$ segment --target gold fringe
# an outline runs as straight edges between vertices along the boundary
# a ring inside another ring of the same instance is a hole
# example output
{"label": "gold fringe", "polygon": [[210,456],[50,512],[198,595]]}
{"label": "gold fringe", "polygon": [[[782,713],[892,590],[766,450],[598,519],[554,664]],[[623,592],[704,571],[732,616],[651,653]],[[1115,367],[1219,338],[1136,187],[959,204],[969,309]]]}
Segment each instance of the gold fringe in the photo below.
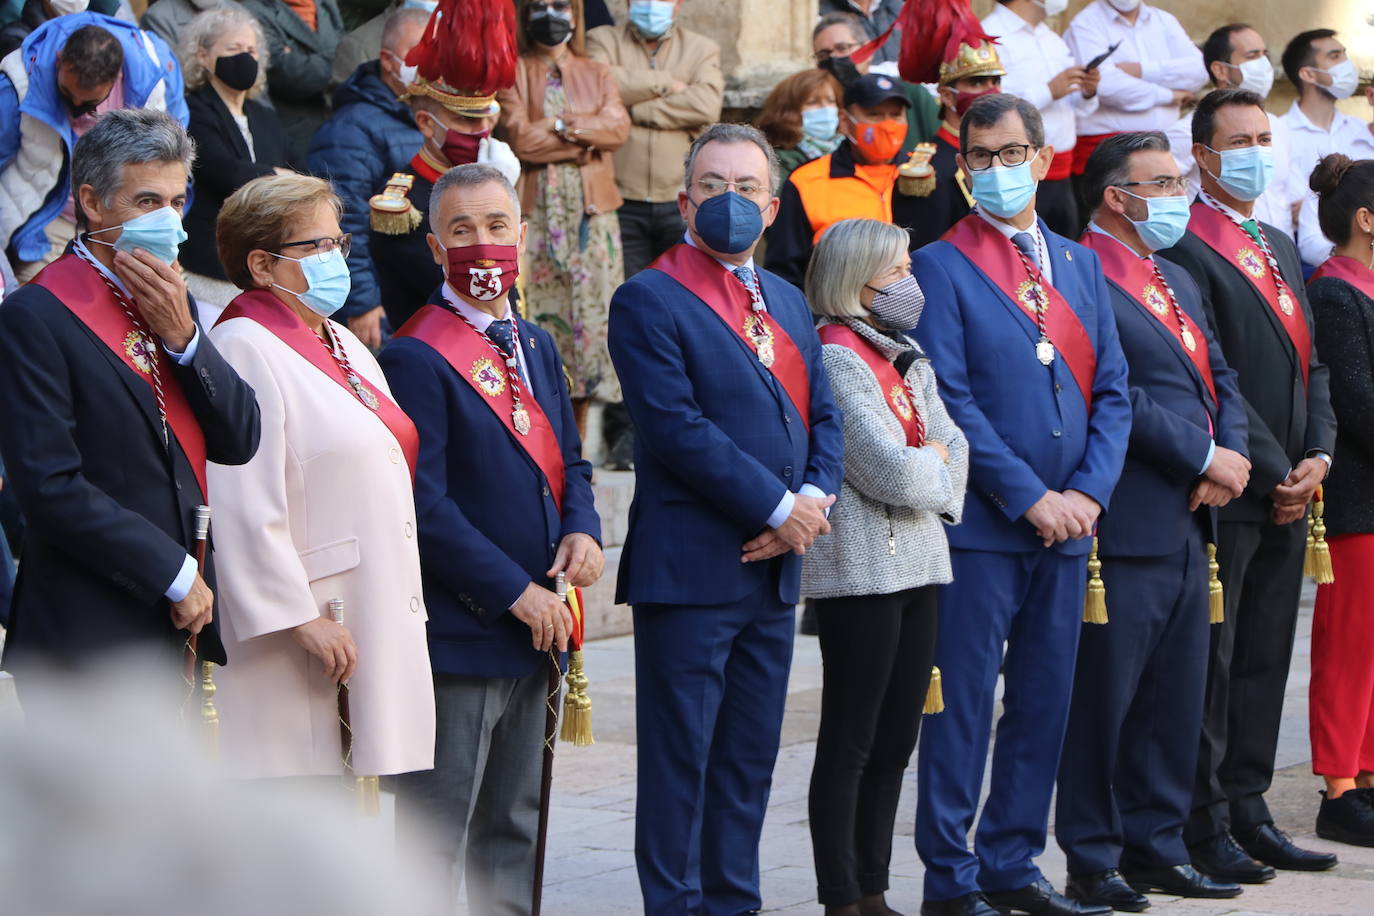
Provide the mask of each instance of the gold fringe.
{"label": "gold fringe", "polygon": [[423,219],[423,215],[411,205],[404,211],[384,211],[372,208],[370,223],[372,229],[383,234],[396,236],[407,235],[420,225]]}
{"label": "gold fringe", "polygon": [[559,739],[576,747],[584,747],[594,744],[592,732],[592,702],[587,693],[588,679],[585,674],[583,651],[575,650],[569,652],[568,671],[566,677],[568,688],[564,698],[563,719]]}
{"label": "gold fringe", "polygon": [[1208,557],[1209,623],[1214,624],[1223,623],[1225,619],[1223,586],[1219,579],[1219,564],[1217,560],[1217,548],[1215,544],[1207,544]]}
{"label": "gold fringe", "polygon": [[939,714],[945,710],[945,703],[943,694],[941,673],[939,667],[932,667],[928,689],[923,708],[923,714]]}
{"label": "gold fringe", "polygon": [[355,788],[359,814],[366,817],[376,817],[380,815],[380,780],[378,776],[355,776]]}
{"label": "gold fringe", "polygon": [[217,754],[218,744],[219,714],[213,700],[217,689],[213,681],[213,662],[202,660],[201,665],[201,717],[207,743],[212,754]]}
{"label": "gold fringe", "polygon": [[1322,488],[1318,487],[1309,520],[1309,533],[1304,561],[1304,575],[1311,576],[1317,584],[1331,584],[1335,579],[1328,545],[1325,539],[1326,527],[1324,520],[1324,502]]}
{"label": "gold fringe", "polygon": [[1103,625],[1109,623],[1105,600],[1106,592],[1105,585],[1100,574],[1102,565],[1098,555],[1098,539],[1094,537],[1087,565],[1089,577],[1085,595],[1083,619],[1085,623]]}

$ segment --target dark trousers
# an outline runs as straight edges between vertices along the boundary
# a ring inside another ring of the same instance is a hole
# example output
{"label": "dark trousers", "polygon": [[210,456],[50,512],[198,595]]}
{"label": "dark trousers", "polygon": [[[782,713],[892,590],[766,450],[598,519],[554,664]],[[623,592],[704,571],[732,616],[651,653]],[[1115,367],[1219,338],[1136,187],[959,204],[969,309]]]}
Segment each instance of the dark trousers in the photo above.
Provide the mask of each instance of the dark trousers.
{"label": "dark trousers", "polygon": [[892,840],[903,775],[916,744],[935,648],[938,619],[938,587],[927,586],[890,594],[821,599],[815,602],[824,672],[820,725],[809,795],[809,815],[820,904],[842,906],[888,890]]}
{"label": "dark trousers", "polygon": [[655,259],[681,240],[686,232],[686,224],[682,218],[676,200],[662,203],[625,200],[618,211],[623,255],[624,275],[627,280],[648,266]]}
{"label": "dark trousers", "polygon": [[1051,231],[1070,239],[1077,240],[1084,229],[1084,223],[1080,221],[1080,213],[1072,179],[1066,178],[1055,181],[1042,181],[1038,186],[1036,194],[1036,212],[1045,222]]}
{"label": "dark trousers", "polygon": [[732,916],[760,909],[759,844],[779,744],[795,630],[794,608],[779,601],[775,576],[767,587],[738,603],[718,606],[642,605],[634,606],[638,775],[635,854],[646,916]]}
{"label": "dark trousers", "polygon": [[1055,835],[1067,855],[1069,874],[1086,875],[1123,865],[1145,867],[1180,865],[1190,861],[1182,836],[1191,805],[1208,651],[1209,592],[1205,546],[1199,529],[1179,552],[1161,557],[1102,557],[1109,623],[1082,625],[1072,703],[1059,772]]}
{"label": "dark trousers", "polygon": [[1186,836],[1190,845],[1205,841],[1228,829],[1242,834],[1273,821],[1263,796],[1271,784],[1287,680],[1295,636],[1306,534],[1304,520],[1283,527],[1267,523],[1222,522],[1218,539],[1219,575],[1225,590],[1225,623],[1212,627],[1210,659],[1193,807]]}

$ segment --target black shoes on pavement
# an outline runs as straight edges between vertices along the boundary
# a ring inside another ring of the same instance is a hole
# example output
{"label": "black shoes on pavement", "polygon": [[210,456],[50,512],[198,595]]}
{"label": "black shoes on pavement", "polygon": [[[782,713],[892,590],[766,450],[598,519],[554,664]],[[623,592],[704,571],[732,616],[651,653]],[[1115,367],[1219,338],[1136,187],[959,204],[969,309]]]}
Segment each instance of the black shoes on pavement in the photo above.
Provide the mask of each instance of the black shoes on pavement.
{"label": "black shoes on pavement", "polygon": [[1250,833],[1235,837],[1248,855],[1256,860],[1278,869],[1304,871],[1325,871],[1338,865],[1337,855],[1302,849],[1295,845],[1287,835],[1271,823],[1260,826]]}
{"label": "black shoes on pavement", "polygon": [[1319,837],[1351,845],[1374,847],[1374,789],[1361,788],[1347,791],[1337,798],[1328,798],[1325,790],[1321,793],[1323,797],[1316,821],[1316,832]]}
{"label": "black shoes on pavement", "polygon": [[1186,898],[1225,899],[1239,896],[1243,891],[1239,884],[1217,880],[1201,873],[1190,864],[1169,866],[1158,866],[1146,868],[1129,868],[1124,871],[1124,878],[1131,888],[1142,894],[1157,893]]}
{"label": "black shoes on pavement", "polygon": [[1130,886],[1115,868],[1098,872],[1080,875],[1070,875],[1066,885],[1066,896],[1085,904],[1107,906],[1116,911],[1138,913],[1150,908],[1149,900]]}
{"label": "black shoes on pavement", "polygon": [[1224,830],[1215,837],[1204,843],[1189,848],[1192,865],[1199,871],[1219,881],[1233,882],[1243,884],[1260,884],[1275,878],[1274,869],[1251,858],[1237,843],[1230,833]]}
{"label": "black shoes on pavement", "polygon": [[1109,916],[1112,910],[1109,905],[1083,902],[1070,899],[1056,891],[1049,881],[1043,877],[1035,883],[1016,890],[985,894],[988,901],[999,914],[1028,914],[1032,916]]}

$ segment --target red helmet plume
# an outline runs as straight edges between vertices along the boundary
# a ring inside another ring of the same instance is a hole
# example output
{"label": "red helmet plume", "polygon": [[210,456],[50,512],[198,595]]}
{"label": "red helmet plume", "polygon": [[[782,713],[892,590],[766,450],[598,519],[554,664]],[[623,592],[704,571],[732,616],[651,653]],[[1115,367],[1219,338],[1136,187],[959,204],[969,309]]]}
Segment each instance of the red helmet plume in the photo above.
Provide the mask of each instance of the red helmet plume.
{"label": "red helmet plume", "polygon": [[496,113],[495,93],[514,85],[517,56],[514,3],[510,0],[440,0],[437,9],[431,16],[421,40],[407,55],[405,62],[417,68],[418,77],[407,89],[406,95],[428,95],[457,112],[479,116]]}
{"label": "red helmet plume", "polygon": [[[982,41],[996,42],[994,38],[985,33],[967,0],[907,0],[892,27],[901,30],[899,69],[902,79],[917,83],[935,83],[939,81],[940,63],[956,58],[960,43],[976,47]],[[852,59],[862,62],[872,56],[888,37],[889,31],[852,54]]]}

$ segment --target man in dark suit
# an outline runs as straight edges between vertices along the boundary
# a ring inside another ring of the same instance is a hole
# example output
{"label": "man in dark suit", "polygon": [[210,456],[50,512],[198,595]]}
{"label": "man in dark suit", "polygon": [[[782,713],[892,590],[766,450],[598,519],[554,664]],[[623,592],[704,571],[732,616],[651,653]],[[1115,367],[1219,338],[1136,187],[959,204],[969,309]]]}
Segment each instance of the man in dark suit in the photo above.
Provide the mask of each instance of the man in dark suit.
{"label": "man in dark suit", "polygon": [[416,504],[438,722],[435,768],[398,778],[398,829],[425,854],[445,883],[457,867],[466,877],[473,912],[529,913],[533,885],[550,650],[565,651],[571,621],[567,607],[552,588],[561,573],[572,587],[592,585],[603,566],[589,464],[580,457],[581,447],[560,359],[551,337],[536,325],[515,318],[508,301],[526,231],[514,189],[498,169],[470,163],[448,170],[433,186],[429,246],[446,279],[379,357],[397,402],[414,421],[420,435]]}
{"label": "man in dark suit", "polygon": [[[1045,846],[1049,808],[1069,706],[1091,535],[1121,472],[1130,424],[1125,363],[1098,258],[1090,250],[1054,234],[1035,215],[1035,190],[1053,158],[1037,108],[1012,95],[990,94],[971,103],[962,120],[960,161],[978,206],[941,240],[914,253],[913,270],[927,297],[918,337],[935,368],[944,402],[971,444],[970,479],[962,524],[949,531],[954,583],[942,587],[938,660],[948,706],[922,729],[915,843],[926,867],[923,913],[986,916],[996,907],[1038,914],[1106,914],[1108,908],[1071,901],[1057,892],[1032,860]],[[1005,713],[998,724],[991,790],[978,826],[975,852],[967,848],[983,782],[999,668],[1005,675]]]}
{"label": "man in dark suit", "polygon": [[71,666],[127,644],[151,647],[174,666],[190,633],[198,634],[201,657],[223,665],[226,659],[212,614],[211,572],[199,573],[192,555],[194,507],[206,502],[205,463],[242,464],[256,453],[260,424],[256,396],[221,357],[198,323],[175,262],[193,147],[183,128],[166,114],[140,109],[108,112],[76,145],[71,166],[79,232],[70,250],[0,306],[0,435],[8,476],[28,523],[4,660],[7,670],[24,672],[45,662]]}
{"label": "man in dark suit", "polygon": [[1251,474],[1245,493],[1222,510],[1217,554],[1226,602],[1224,623],[1214,629],[1193,811],[1186,834],[1194,865],[1211,877],[1255,884],[1273,877],[1272,867],[1319,871],[1336,865],[1336,856],[1303,851],[1275,828],[1263,796],[1271,783],[1286,683],[1292,654],[1303,565],[1306,507],[1329,469],[1336,426],[1329,400],[1327,368],[1320,362],[1312,342],[1312,322],[1297,252],[1287,233],[1252,219],[1254,200],[1263,193],[1272,167],[1270,125],[1260,97],[1246,90],[1218,90],[1202,99],[1192,119],[1193,152],[1201,173],[1201,196],[1192,206],[1188,234],[1163,255],[1183,267],[1200,287],[1204,309],[1247,404]]}
{"label": "man in dark suit", "polygon": [[1095,213],[1082,243],[1100,256],[1129,373],[1133,426],[1124,469],[1098,531],[1109,622],[1082,625],[1071,710],[1058,778],[1056,838],[1068,856],[1069,896],[1135,913],[1150,906],[1144,894],[1158,891],[1184,897],[1228,898],[1241,894],[1240,885],[1215,881],[1193,869],[1183,835],[1191,804],[1208,653],[1209,585],[1207,545],[1215,543],[1216,508],[1240,496],[1249,478],[1246,406],[1208,326],[1196,285],[1181,267],[1154,259],[1154,250],[1173,245],[1185,233],[1189,216],[1185,185],[1162,132],[1138,132],[1111,136],[1094,150],[1083,177],[1085,196]]}
{"label": "man in dark suit", "polygon": [[679,207],[689,227],[687,238],[618,289],[611,303],[609,346],[635,427],[636,488],[616,598],[633,606],[635,626],[638,756],[636,857],[646,913],[735,914],[759,910],[759,841],[780,737],[800,580],[801,555],[828,526],[825,514],[841,484],[843,436],[807,303],[793,287],[753,263],[753,251],[776,210],[777,160],[762,134],[748,125],[711,125],[691,146]]}

